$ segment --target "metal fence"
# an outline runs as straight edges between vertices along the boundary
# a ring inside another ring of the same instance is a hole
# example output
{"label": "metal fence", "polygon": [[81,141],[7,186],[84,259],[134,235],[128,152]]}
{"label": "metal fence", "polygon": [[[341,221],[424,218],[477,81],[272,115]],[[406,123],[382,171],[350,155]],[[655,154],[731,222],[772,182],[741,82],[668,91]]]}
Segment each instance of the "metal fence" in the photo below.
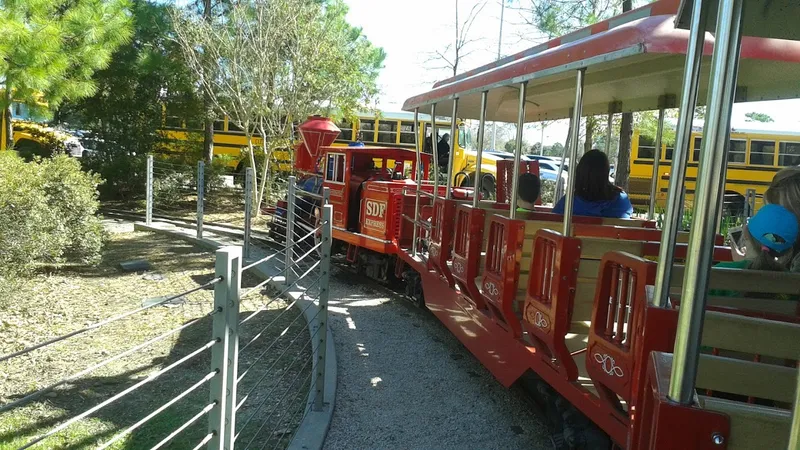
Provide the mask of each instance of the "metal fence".
{"label": "metal fence", "polygon": [[[171,388],[178,391],[144,415],[114,429],[114,435],[97,436],[98,448],[118,448],[137,433],[146,433],[155,444],[140,448],[163,448],[178,440],[193,443],[185,448],[284,448],[293,440],[299,424],[310,411],[324,409],[330,262],[332,236],[332,206],[313,200],[320,219],[313,222],[299,220],[295,207],[300,197],[293,195],[286,200],[283,242],[270,242],[279,249],[252,246],[250,259],[245,259],[241,246],[227,246],[216,251],[215,274],[209,274],[210,279],[186,291],[178,292],[62,335],[30,345],[0,357],[0,373],[4,364],[36,357],[36,353],[54,345],[92,345],[83,339],[90,339],[96,331],[122,321],[153,320],[158,307],[190,295],[205,295],[206,312],[179,326],[130,347],[116,349],[104,358],[59,380],[18,396],[0,406],[0,416],[47,401],[54,390],[77,382],[113,363],[124,362],[126,358],[192,329],[211,324],[202,344],[183,351],[144,376],[120,382],[116,393],[97,399],[91,406],[71,417],[60,416],[42,423],[41,427],[27,432],[21,444],[14,448],[82,446],[69,441],[69,429],[98,415],[102,410],[137,402],[137,395],[147,389],[166,392],[166,383],[176,380],[171,375],[197,364],[207,365],[198,379]],[[195,411],[165,420],[165,412],[188,398],[206,393],[208,399]],[[152,190],[154,178],[169,172],[153,169],[152,159],[148,164],[148,220],[164,206],[155,201]],[[202,225],[202,201],[196,198],[199,218]],[[243,280],[254,275],[261,281],[243,284]],[[36,385],[35,374],[31,374],[31,383]],[[206,292],[213,287],[213,296]]]}

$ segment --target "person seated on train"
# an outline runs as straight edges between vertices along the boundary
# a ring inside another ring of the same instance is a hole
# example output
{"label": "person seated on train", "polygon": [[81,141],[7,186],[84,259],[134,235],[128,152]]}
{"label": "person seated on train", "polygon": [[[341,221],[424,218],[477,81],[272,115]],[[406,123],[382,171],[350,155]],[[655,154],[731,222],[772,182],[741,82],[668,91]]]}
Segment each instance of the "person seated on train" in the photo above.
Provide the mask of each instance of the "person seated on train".
{"label": "person seated on train", "polygon": [[524,173],[519,176],[518,187],[517,212],[521,212],[534,211],[536,202],[540,196],[541,184],[539,177],[537,175],[530,173]]}
{"label": "person seated on train", "polygon": [[450,147],[449,140],[450,142],[450,137],[449,133],[445,133],[438,142],[437,147],[437,152],[438,164],[441,172],[446,172],[449,164]]}
{"label": "person seated on train", "polygon": [[[765,204],[775,204],[780,205],[793,213],[800,223],[800,166],[794,166],[782,169],[775,175],[770,185],[764,195],[764,200]],[[800,239],[793,247],[793,258],[789,267],[792,272],[800,272]]]}
{"label": "person seated on train", "polygon": [[[797,217],[785,207],[777,204],[767,204],[758,211],[743,228],[742,239],[744,246],[745,256],[742,260],[718,263],[714,267],[785,272],[789,270],[794,254],[793,250],[798,240],[798,233],[800,229]],[[722,290],[711,290],[708,295],[717,296],[740,296],[738,292]]]}
{"label": "person seated on train", "polygon": [[[607,156],[596,148],[585,154],[580,160],[574,173],[570,172],[570,176],[575,176],[574,204],[573,213],[580,216],[587,216],[629,219],[633,212],[633,208],[626,192],[609,181],[609,174],[610,168]],[[552,212],[558,214],[564,214],[565,197],[562,197],[553,208]]]}

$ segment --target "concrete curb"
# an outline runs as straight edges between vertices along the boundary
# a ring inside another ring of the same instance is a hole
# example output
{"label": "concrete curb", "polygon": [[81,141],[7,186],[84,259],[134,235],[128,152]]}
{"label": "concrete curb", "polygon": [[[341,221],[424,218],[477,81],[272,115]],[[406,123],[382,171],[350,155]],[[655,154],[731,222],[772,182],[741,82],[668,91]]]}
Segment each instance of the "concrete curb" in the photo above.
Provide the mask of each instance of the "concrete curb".
{"label": "concrete curb", "polygon": [[[315,394],[315,387],[317,376],[316,370],[312,373],[306,407],[308,411],[288,447],[289,450],[318,450],[322,448],[331,423],[335,404],[337,384],[337,361],[332,331],[328,326],[326,344],[325,390],[322,411],[315,411],[312,406]],[[182,228],[173,224],[154,221],[151,225],[140,222],[134,222],[134,230],[169,234],[192,243],[201,247],[212,251],[227,245],[208,238],[198,239],[193,229]],[[315,336],[316,330],[320,327],[317,319],[319,308],[303,295],[303,291],[298,289],[287,292],[287,296],[297,301],[297,306],[303,311],[310,337]],[[258,274],[265,279],[279,272],[276,268],[265,262],[252,267]],[[279,289],[283,287],[284,277],[276,276],[270,284]],[[319,360],[317,347],[312,356],[315,360]]]}

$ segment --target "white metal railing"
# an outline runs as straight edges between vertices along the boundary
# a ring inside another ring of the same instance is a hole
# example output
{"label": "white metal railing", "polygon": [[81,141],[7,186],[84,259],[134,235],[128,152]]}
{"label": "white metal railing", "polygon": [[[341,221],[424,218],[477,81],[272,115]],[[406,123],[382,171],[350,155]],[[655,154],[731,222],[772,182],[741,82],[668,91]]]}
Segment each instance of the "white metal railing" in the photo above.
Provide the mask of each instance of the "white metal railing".
{"label": "white metal railing", "polygon": [[[227,246],[216,251],[215,272],[212,279],[197,286],[63,334],[0,356],[0,373],[3,365],[58,343],[73,345],[70,340],[117,322],[134,320],[144,312],[178,299],[213,287],[213,305],[206,313],[170,330],[126,348],[120,348],[107,357],[41,388],[0,405],[0,418],[39,401],[58,388],[81,380],[88,375],[134,354],[138,354],[183,332],[197,327],[210,317],[213,328],[205,341],[173,361],[128,385],[121,386],[118,392],[74,415],[43,428],[17,448],[24,449],[39,445],[69,445],[69,434],[63,432],[112,405],[123,405],[145,390],[168,379],[164,376],[210,356],[209,368],[175,395],[164,399],[141,417],[98,437],[98,448],[108,448],[139,432],[169,409],[202,391],[208,391],[208,402],[197,410],[186,413],[175,427],[164,432],[152,449],[163,448],[190,430],[196,435],[198,422],[207,421],[207,431],[196,437],[196,448],[280,448],[288,444],[302,419],[310,411],[324,409],[329,285],[332,236],[332,206],[327,205],[328,191],[321,195],[296,193],[287,199],[287,212],[296,212],[298,203],[307,202],[320,214],[312,226],[303,214],[293,214],[297,227],[284,226],[283,242],[271,242],[272,247],[250,246],[257,258],[246,264],[241,247]],[[158,175],[151,158],[148,164],[148,211],[152,206],[152,179]],[[241,305],[259,297],[265,299],[258,307],[243,314]],[[242,282],[251,272],[264,279],[245,289]],[[198,163],[198,192],[202,198],[203,165]],[[202,201],[198,199],[198,225],[202,224]],[[59,443],[48,443],[58,437]]]}

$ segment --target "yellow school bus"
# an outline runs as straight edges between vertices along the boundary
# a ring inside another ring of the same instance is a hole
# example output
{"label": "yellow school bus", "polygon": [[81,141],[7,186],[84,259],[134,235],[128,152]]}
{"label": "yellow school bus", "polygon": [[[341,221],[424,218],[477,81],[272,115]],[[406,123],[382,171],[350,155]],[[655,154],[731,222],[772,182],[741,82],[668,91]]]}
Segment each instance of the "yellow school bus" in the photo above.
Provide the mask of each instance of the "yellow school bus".
{"label": "yellow school bus", "polygon": [[[340,121],[337,125],[342,131],[333,146],[346,146],[360,140],[364,145],[402,147],[414,148],[415,142],[413,113],[403,112],[381,112],[377,113],[358,113],[355,118]],[[231,155],[231,167],[239,171],[248,165],[241,152],[247,148],[246,136],[242,130],[226,117],[214,121],[214,155]],[[454,169],[449,171],[455,186],[472,186],[477,156],[477,152],[472,148],[471,133],[464,123],[458,121],[455,139],[449,138],[450,146],[455,142]],[[169,146],[168,151],[180,151],[180,144],[192,140],[199,143],[203,138],[202,123],[187,121],[177,116],[169,115],[165,107],[163,120],[162,133],[173,144]],[[503,159],[485,151],[482,160],[483,189],[493,193],[496,179],[496,160]],[[286,145],[277,144],[273,154],[278,163],[280,171],[291,172],[291,153],[285,149]],[[430,115],[420,114],[419,140],[422,144],[430,140]],[[451,133],[451,123],[449,117],[436,120],[438,139]],[[256,136],[253,143],[257,147],[261,145],[261,136]]]}
{"label": "yellow school bus", "polygon": [[[46,155],[56,143],[71,156],[82,157],[84,150],[79,140],[70,133],[52,128],[45,123],[39,123],[32,120],[36,117],[25,104],[13,101],[11,107],[12,112],[13,148],[22,155]],[[7,150],[7,143],[5,114],[0,110],[0,151]],[[40,106],[47,107],[46,103],[40,101]]]}
{"label": "yellow school bus", "polygon": [[[759,129],[732,128],[730,136],[730,145],[725,186],[726,202],[732,210],[741,210],[747,189],[754,189],[756,194],[756,209],[762,204],[762,196],[777,171],[784,167],[800,165],[800,132],[783,130],[768,124],[759,124]],[[631,201],[636,205],[646,207],[649,203],[655,148],[652,142],[635,130],[632,141],[629,190]],[[692,201],[694,193],[700,157],[700,146],[702,138],[702,129],[695,127],[692,134],[692,150],[688,164],[685,185],[687,202]],[[662,145],[660,156],[656,205],[663,207],[666,199],[673,148]]]}
{"label": "yellow school bus", "polygon": [[[238,172],[243,170],[250,164],[245,158],[245,152],[248,148],[246,135],[243,130],[227,117],[223,117],[213,121],[214,135],[213,143],[215,156],[229,155],[229,165]],[[203,139],[203,123],[199,121],[188,121],[178,116],[168,114],[164,107],[161,132],[163,137],[167,140],[168,144],[164,150],[168,152],[177,152],[186,150],[180,146],[191,141],[201,147]],[[285,146],[275,142],[276,147],[273,151],[273,156],[277,162],[279,171],[290,172],[292,168],[291,163],[291,153],[279,147]],[[253,138],[253,145],[257,152],[262,144],[261,136],[256,134]]]}

